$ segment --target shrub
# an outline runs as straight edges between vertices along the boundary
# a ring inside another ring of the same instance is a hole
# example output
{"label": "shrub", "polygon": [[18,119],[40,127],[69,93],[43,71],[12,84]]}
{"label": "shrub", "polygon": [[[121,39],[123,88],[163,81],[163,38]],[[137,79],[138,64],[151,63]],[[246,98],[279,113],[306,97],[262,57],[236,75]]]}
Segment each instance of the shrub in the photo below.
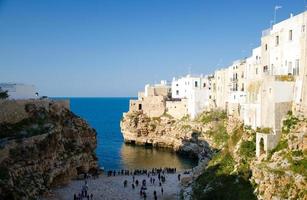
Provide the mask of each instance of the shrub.
{"label": "shrub", "polygon": [[3,91],[0,86],[0,99],[7,99],[9,97],[8,92],[9,91]]}
{"label": "shrub", "polygon": [[294,128],[297,123],[298,123],[299,119],[292,115],[288,115],[287,119],[284,120],[283,123],[282,131],[285,133],[289,133],[292,128]]}
{"label": "shrub", "polygon": [[269,150],[268,159],[272,158],[271,157],[274,153],[282,150],[288,148],[288,144],[287,140],[280,140],[276,147],[270,151]]}
{"label": "shrub", "polygon": [[213,141],[218,145],[222,145],[222,144],[226,143],[229,138],[229,134],[228,136],[226,129],[223,124],[219,124],[216,130],[215,130],[211,133],[213,137]]}
{"label": "shrub", "polygon": [[240,146],[239,152],[241,156],[248,160],[253,158],[255,156],[256,146],[255,142],[251,141],[243,141]]}
{"label": "shrub", "polygon": [[211,112],[205,112],[200,115],[198,119],[198,121],[203,122],[201,123],[206,124],[210,122],[215,121],[223,120],[227,118],[227,116],[226,112],[222,111],[213,111]]}
{"label": "shrub", "polygon": [[256,132],[269,134],[272,133],[272,128],[266,127],[260,127],[262,128],[258,127],[257,126]]}

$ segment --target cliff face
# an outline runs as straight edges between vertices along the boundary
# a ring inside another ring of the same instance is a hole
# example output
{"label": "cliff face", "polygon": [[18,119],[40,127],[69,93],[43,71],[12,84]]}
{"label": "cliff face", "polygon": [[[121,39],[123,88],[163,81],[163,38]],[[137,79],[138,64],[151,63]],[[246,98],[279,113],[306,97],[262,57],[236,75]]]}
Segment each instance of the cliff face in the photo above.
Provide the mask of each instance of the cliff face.
{"label": "cliff face", "polygon": [[212,152],[209,144],[210,140],[206,140],[202,138],[200,133],[208,131],[211,125],[205,126],[197,122],[192,122],[187,119],[176,120],[171,117],[167,115],[157,118],[149,118],[144,114],[137,112],[128,112],[121,122],[121,129],[125,142],[129,143],[133,143],[139,145],[151,145],[157,147],[168,148],[174,151],[189,155],[191,157],[198,158],[202,154],[206,154],[206,156],[210,157]]}
{"label": "cliff face", "polygon": [[149,144],[160,147],[166,147],[181,152],[187,152],[193,155],[197,155],[206,162],[200,162],[198,167],[194,170],[194,181],[187,184],[183,189],[182,195],[183,199],[307,199],[306,183],[307,155],[306,147],[307,120],[300,120],[291,115],[284,121],[282,139],[278,145],[270,154],[268,158],[263,157],[259,158],[255,157],[256,143],[256,132],[248,127],[244,127],[240,121],[234,118],[228,117],[224,112],[215,112],[204,113],[194,121],[184,118],[180,120],[176,120],[167,115],[157,118],[148,118],[145,114],[135,112],[127,114],[124,118],[121,123],[122,132],[126,142],[132,142],[140,145]]}
{"label": "cliff face", "polygon": [[28,117],[16,123],[0,123],[0,199],[32,199],[42,194],[50,188],[59,184],[65,183],[77,175],[85,172],[96,171],[97,167],[97,159],[94,152],[96,145],[96,132],[83,120],[75,115],[63,106],[51,102],[48,109],[38,106],[33,103],[26,104],[25,107]]}
{"label": "cliff face", "polygon": [[252,175],[251,180],[256,186],[256,191],[259,198],[264,199],[307,199],[307,145],[306,141],[307,137],[307,121],[298,119],[293,116],[289,116],[284,122],[282,137],[278,145],[269,154],[268,158],[254,159],[251,164]]}

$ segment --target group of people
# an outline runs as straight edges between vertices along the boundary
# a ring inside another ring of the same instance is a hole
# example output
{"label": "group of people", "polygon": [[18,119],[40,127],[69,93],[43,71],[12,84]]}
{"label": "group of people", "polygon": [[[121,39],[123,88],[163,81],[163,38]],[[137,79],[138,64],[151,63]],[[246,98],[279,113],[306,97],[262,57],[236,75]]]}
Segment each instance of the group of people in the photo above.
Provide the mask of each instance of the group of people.
{"label": "group of people", "polygon": [[[165,174],[168,173],[176,173],[176,168],[153,168],[152,170],[142,169],[138,169],[131,171],[127,170],[113,171],[108,171],[108,176],[115,176],[116,174],[123,175],[128,175],[132,176],[132,180],[131,185],[132,190],[135,190],[139,185],[140,184],[140,191],[139,193],[141,198],[144,198],[144,200],[147,198],[147,182],[149,179],[150,184],[155,186],[158,185],[162,197],[164,192],[163,185],[166,181],[166,177]],[[144,175],[148,178],[146,181],[146,178],[139,182],[140,181],[134,177],[137,175]],[[158,198],[158,194],[156,190],[153,191],[153,196],[155,200],[159,199]],[[123,184],[125,189],[128,187],[128,180],[124,180]],[[180,176],[179,174],[178,179],[180,182]]]}
{"label": "group of people", "polygon": [[[158,193],[159,191],[162,197],[164,192],[163,185],[166,181],[166,174],[172,174],[176,173],[177,169],[175,168],[153,168],[150,170],[146,169],[124,170],[125,169],[119,170],[111,170],[107,171],[107,175],[108,177],[120,175],[130,176],[132,177],[131,186],[132,190],[139,188],[139,193],[141,198],[145,200],[148,196],[147,181],[153,186],[159,186],[158,190],[160,190],[161,191],[154,190],[153,193],[154,200],[158,200]],[[99,176],[89,176],[88,174],[84,174],[84,185],[82,185],[80,193],[74,194],[74,200],[93,200],[93,193],[89,194],[88,190],[88,186],[87,179],[92,177],[94,179],[98,177]],[[136,179],[135,176],[139,176],[137,175],[141,175],[145,176],[145,179],[141,180]],[[124,180],[123,184],[125,189],[128,187],[128,180]],[[180,174],[178,174],[178,181],[180,181]]]}
{"label": "group of people", "polygon": [[87,180],[85,180],[85,182],[81,189],[81,192],[77,194],[74,194],[74,200],[93,200],[93,196],[92,192],[90,195],[88,192],[88,187]]}
{"label": "group of people", "polygon": [[126,170],[111,170],[107,171],[107,175],[108,177],[112,176],[121,175],[142,175],[146,174],[146,175],[150,173],[154,174],[163,173],[176,173],[177,169],[175,168],[153,168],[150,170],[144,169]]}

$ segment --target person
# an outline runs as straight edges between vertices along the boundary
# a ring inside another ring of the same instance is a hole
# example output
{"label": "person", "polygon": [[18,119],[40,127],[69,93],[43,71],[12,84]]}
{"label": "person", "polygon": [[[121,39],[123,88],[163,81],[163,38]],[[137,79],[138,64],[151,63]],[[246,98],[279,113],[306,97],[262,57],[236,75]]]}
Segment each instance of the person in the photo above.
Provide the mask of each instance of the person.
{"label": "person", "polygon": [[92,192],[90,196],[91,200],[93,200],[93,196]]}
{"label": "person", "polygon": [[141,188],[140,193],[140,197],[144,196],[143,195],[143,190]]}
{"label": "person", "polygon": [[132,185],[132,189],[135,189],[135,186],[133,182]]}
{"label": "person", "polygon": [[144,200],[146,200],[147,196],[145,190],[143,193]]}
{"label": "person", "polygon": [[161,187],[161,193],[163,197],[163,191],[164,193],[163,187]]}
{"label": "person", "polygon": [[125,180],[124,183],[124,187],[128,186],[127,185],[127,180]]}
{"label": "person", "polygon": [[78,195],[74,194],[74,200],[77,200],[77,196]]}
{"label": "person", "polygon": [[180,181],[181,174],[178,174],[178,181]]}
{"label": "person", "polygon": [[139,182],[137,179],[135,182],[136,186],[138,186]]}

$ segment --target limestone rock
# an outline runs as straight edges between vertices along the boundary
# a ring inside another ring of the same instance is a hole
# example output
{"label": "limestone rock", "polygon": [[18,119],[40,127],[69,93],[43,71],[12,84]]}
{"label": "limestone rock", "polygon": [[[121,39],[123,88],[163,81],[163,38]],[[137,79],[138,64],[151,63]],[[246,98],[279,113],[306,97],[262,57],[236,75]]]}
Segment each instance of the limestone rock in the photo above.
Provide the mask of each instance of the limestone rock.
{"label": "limestone rock", "polygon": [[98,168],[97,159],[94,151],[97,145],[96,136],[96,131],[89,126],[85,121],[74,114],[64,107],[50,103],[48,111],[43,107],[37,106],[35,102],[26,105],[25,110],[28,115],[18,122],[11,123],[0,123],[0,144],[2,144],[0,150],[0,199],[33,199],[47,191],[52,187],[66,182],[82,173],[94,171]]}

